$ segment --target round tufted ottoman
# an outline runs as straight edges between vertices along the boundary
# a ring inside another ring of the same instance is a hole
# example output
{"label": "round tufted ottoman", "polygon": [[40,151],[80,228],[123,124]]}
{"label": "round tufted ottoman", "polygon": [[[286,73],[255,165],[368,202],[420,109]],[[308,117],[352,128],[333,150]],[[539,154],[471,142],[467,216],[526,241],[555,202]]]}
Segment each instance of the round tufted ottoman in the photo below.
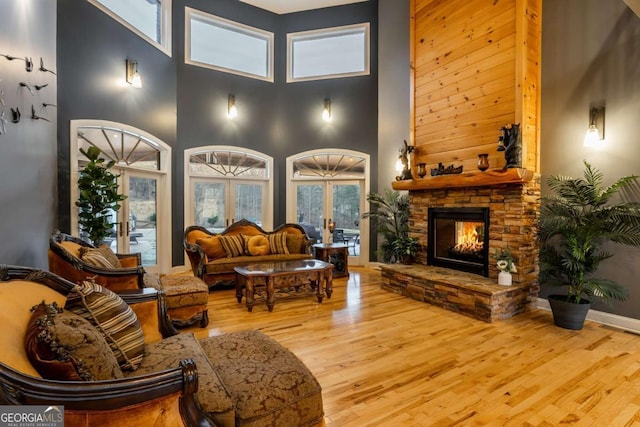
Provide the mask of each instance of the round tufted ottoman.
{"label": "round tufted ottoman", "polygon": [[166,293],[167,311],[169,316],[174,326],[179,327],[187,326],[195,323],[199,321],[202,328],[208,326],[208,287],[205,282],[194,276],[175,274],[160,277],[160,287]]}
{"label": "round tufted ottoman", "polygon": [[199,342],[216,373],[224,385],[235,407],[235,427],[248,426],[292,426],[304,427],[324,425],[321,387],[309,369],[290,351],[274,340],[259,331],[242,331],[201,339]]}

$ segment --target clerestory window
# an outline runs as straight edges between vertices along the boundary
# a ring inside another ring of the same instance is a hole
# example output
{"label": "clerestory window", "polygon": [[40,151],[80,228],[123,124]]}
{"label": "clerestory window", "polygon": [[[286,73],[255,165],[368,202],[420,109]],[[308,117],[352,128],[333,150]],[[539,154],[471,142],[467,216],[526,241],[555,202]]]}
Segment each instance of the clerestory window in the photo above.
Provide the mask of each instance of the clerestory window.
{"label": "clerestory window", "polygon": [[186,7],[185,44],[185,63],[262,80],[273,82],[273,33]]}
{"label": "clerestory window", "polygon": [[164,52],[167,56],[171,56],[171,0],[87,0],[92,4],[147,41]]}

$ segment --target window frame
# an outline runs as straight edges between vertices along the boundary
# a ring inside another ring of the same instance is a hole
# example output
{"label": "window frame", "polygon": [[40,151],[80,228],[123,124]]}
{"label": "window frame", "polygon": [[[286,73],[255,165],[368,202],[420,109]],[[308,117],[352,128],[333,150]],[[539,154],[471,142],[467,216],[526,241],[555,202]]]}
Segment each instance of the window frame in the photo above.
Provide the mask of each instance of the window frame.
{"label": "window frame", "polygon": [[[342,78],[369,75],[371,58],[370,47],[370,22],[364,22],[355,24],[304,31],[291,33],[287,33],[287,68],[286,83]],[[331,37],[333,35],[338,36],[342,33],[347,33],[357,29],[364,29],[364,70],[360,71],[302,77],[297,78],[293,76],[294,59],[293,55],[295,51],[294,44],[297,41],[314,40]]]}
{"label": "window frame", "polygon": [[[185,55],[184,60],[185,64],[191,65],[246,77],[269,82],[274,82],[274,44],[275,36],[273,32],[254,27],[235,21],[185,6]],[[191,28],[192,16],[202,21],[209,21],[211,24],[225,29],[234,31],[266,41],[267,45],[266,53],[267,57],[267,75],[265,76],[244,71],[207,63],[191,59]]]}
{"label": "window frame", "polygon": [[103,4],[98,0],[86,0],[90,3],[130,30],[153,46],[157,48],[169,57],[172,57],[172,0],[162,0],[161,5],[160,31],[161,35],[161,40],[159,42],[151,38],[136,27],[124,19],[118,14]]}
{"label": "window frame", "polygon": [[[194,224],[193,211],[195,204],[192,192],[193,187],[196,182],[226,182],[234,186],[240,183],[244,184],[259,183],[263,186],[263,198],[264,204],[263,208],[267,213],[262,222],[264,228],[268,230],[273,229],[273,223],[274,165],[274,158],[262,152],[238,146],[220,145],[206,145],[190,148],[184,150],[184,218],[187,224],[190,220]],[[191,156],[211,152],[227,152],[228,150],[235,153],[246,154],[264,160],[266,165],[266,177],[245,176],[193,174],[191,173],[190,162]],[[233,203],[236,201],[229,200],[225,202]]]}

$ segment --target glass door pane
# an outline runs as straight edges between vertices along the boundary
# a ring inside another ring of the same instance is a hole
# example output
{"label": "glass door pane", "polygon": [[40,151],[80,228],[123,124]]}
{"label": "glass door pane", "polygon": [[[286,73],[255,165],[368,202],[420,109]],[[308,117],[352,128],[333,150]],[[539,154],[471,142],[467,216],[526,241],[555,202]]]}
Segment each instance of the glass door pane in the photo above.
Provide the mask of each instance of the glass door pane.
{"label": "glass door pane", "polygon": [[235,191],[235,213],[234,217],[236,222],[237,221],[244,218],[257,224],[262,227],[263,221],[263,185],[259,184],[250,184],[236,183],[234,187]]}
{"label": "glass door pane", "polygon": [[327,242],[329,236],[325,220],[326,220],[324,211],[325,207],[325,188],[326,184],[324,182],[315,184],[297,184],[296,201],[297,222],[302,223],[309,224],[316,229],[318,233],[322,236],[322,241]]}
{"label": "glass door pane", "polygon": [[346,243],[349,247],[349,255],[354,256],[359,256],[359,241],[360,233],[359,224],[361,196],[361,188],[360,184],[338,184],[334,183],[332,194],[332,219],[335,224],[335,229],[343,230],[344,241],[335,243]]}
{"label": "glass door pane", "polygon": [[226,211],[226,197],[227,187],[226,183],[217,181],[199,181],[194,183],[194,224],[202,226],[213,232],[218,233],[225,229],[227,216]]}
{"label": "glass door pane", "polygon": [[156,265],[158,261],[157,252],[158,235],[156,226],[157,222],[157,179],[151,177],[133,176],[129,176],[128,197],[126,200],[126,209],[122,212],[128,216],[124,226],[128,236],[128,243],[125,239],[125,244],[129,244],[129,252],[141,252],[142,264],[147,267]]}

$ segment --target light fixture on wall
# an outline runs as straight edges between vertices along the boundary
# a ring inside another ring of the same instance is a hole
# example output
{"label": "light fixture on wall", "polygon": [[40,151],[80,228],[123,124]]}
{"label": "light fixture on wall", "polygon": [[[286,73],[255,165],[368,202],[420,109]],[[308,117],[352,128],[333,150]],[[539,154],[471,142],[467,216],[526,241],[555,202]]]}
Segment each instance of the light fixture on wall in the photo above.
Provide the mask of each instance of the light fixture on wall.
{"label": "light fixture on wall", "polygon": [[592,107],[590,110],[590,124],[585,136],[584,142],[584,146],[589,147],[593,147],[598,146],[602,144],[604,139],[604,127],[605,107]]}
{"label": "light fixture on wall", "polygon": [[126,82],[135,88],[142,88],[141,76],[138,71],[138,65],[137,61],[133,61],[126,59]]}
{"label": "light fixture on wall", "polygon": [[227,117],[230,119],[234,119],[237,117],[238,113],[237,108],[235,102],[235,96],[230,94],[228,97],[228,106]]}
{"label": "light fixture on wall", "polygon": [[322,120],[326,122],[330,122],[332,118],[331,113],[331,103],[330,98],[325,98],[324,101],[324,107],[322,113]]}

